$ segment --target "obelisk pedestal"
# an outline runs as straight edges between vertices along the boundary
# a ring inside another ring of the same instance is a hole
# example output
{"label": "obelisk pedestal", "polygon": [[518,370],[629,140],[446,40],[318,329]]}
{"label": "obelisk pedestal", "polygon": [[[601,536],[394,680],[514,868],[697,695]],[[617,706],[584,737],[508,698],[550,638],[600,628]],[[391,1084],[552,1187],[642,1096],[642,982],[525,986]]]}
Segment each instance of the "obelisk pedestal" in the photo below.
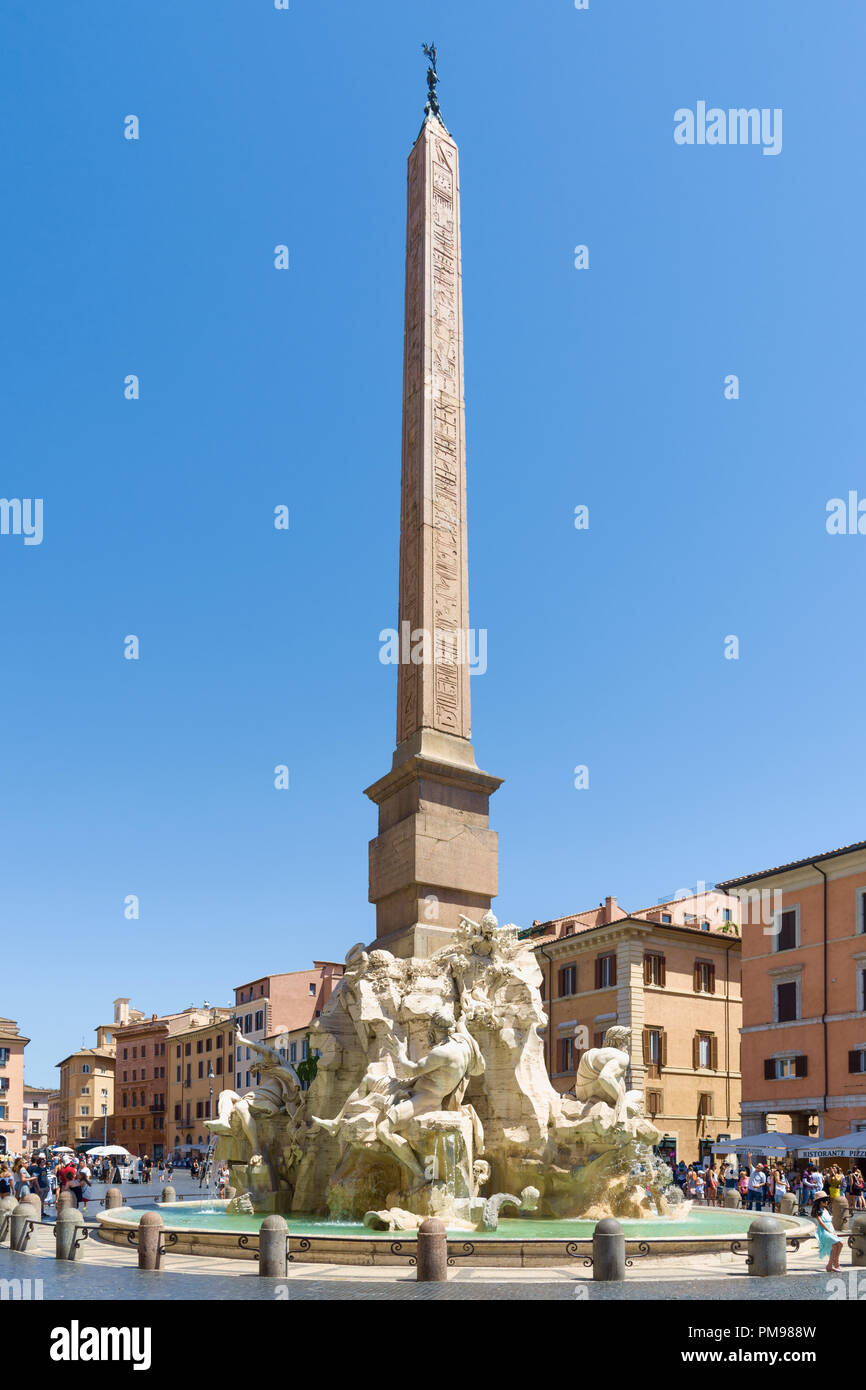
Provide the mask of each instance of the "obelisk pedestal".
{"label": "obelisk pedestal", "polygon": [[377,907],[377,945],[400,956],[427,955],[446,941],[464,913],[478,920],[497,892],[497,835],[489,829],[488,800],[503,780],[478,770],[470,738],[470,635],[468,613],[465,436],[458,151],[438,114],[428,114],[408,160],[408,179],[399,609],[400,659],[398,682],[397,743],[391,771],[365,792],[379,807],[379,835],[370,843],[369,898]]}

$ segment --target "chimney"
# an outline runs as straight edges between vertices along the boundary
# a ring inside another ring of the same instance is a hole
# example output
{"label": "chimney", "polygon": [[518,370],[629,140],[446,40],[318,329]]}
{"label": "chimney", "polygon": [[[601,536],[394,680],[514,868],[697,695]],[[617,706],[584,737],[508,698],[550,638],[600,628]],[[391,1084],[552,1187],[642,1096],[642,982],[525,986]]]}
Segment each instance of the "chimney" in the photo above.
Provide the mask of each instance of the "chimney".
{"label": "chimney", "polygon": [[618,919],[621,914],[620,910],[618,906],[616,896],[606,896],[604,906],[604,919],[605,923],[609,923]]}

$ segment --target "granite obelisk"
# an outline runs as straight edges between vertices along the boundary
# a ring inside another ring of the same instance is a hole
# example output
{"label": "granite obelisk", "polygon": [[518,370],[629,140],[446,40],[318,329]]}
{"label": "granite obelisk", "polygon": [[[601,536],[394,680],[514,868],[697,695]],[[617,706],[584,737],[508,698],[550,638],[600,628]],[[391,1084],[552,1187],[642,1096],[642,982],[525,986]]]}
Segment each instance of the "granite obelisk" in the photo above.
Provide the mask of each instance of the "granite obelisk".
{"label": "granite obelisk", "polygon": [[369,898],[376,906],[377,944],[400,956],[428,955],[445,941],[464,913],[478,920],[497,891],[497,835],[489,829],[488,800],[503,780],[478,770],[470,737],[470,657],[477,649],[470,637],[468,606],[465,439],[458,149],[441,118],[436,92],[435,48],[424,47],[431,59],[425,120],[408,160],[399,611],[397,743],[390,772],[365,792],[379,807],[379,835],[370,843]]}

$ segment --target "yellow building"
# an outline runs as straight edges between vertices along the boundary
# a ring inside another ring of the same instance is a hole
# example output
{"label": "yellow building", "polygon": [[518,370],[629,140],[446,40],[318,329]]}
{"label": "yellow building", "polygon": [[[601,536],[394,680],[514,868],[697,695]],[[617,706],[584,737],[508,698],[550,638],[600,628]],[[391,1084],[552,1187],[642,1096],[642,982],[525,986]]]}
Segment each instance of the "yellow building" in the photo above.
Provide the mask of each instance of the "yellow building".
{"label": "yellow building", "polygon": [[169,1030],[166,1048],[166,1148],[175,1158],[188,1157],[194,1152],[204,1153],[211,1137],[205,1121],[215,1115],[218,1096],[222,1090],[233,1089],[233,1050],[235,1042],[233,1010],[227,1007],[210,1007],[207,1012],[194,1015],[187,1026]]}
{"label": "yellow building", "polygon": [[10,1019],[0,1017],[0,1154],[21,1154],[24,1150],[24,1050],[30,1040],[21,1035],[17,1023]]}
{"label": "yellow building", "polygon": [[552,1084],[564,1093],[572,1091],[581,1051],[602,1045],[606,1030],[615,1024],[631,1030],[629,1087],[644,1093],[644,1109],[664,1137],[660,1149],[688,1162],[700,1157],[720,1134],[739,1134],[740,1094],[739,1030],[741,1025],[740,942],[736,900],[709,892],[693,899],[680,899],[627,915],[611,897],[597,909],[533,925],[523,936],[532,940],[544,978],[543,995],[548,1016],[545,1045]]}
{"label": "yellow building", "polygon": [[52,1140],[75,1147],[91,1140],[95,1143],[102,1142],[107,1136],[114,1105],[115,1045],[107,1040],[114,1033],[111,1026],[104,1025],[96,1028],[97,1042],[95,1048],[81,1048],[58,1063],[60,1082],[56,1114],[56,1134]]}

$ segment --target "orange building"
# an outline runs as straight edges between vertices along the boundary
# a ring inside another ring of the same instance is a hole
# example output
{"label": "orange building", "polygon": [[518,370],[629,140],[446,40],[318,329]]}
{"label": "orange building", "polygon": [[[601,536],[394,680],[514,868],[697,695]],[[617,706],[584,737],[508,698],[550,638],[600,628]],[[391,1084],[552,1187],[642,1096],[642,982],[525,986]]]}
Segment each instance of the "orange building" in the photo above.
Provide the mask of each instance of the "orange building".
{"label": "orange building", "polygon": [[[305,1028],[322,1012],[344,970],[343,963],[314,961],[314,969],[266,976],[235,988],[235,1015],[245,1036],[261,1042],[278,1034],[292,1033]],[[236,1045],[234,1088],[240,1092],[254,1084],[256,1075],[255,1056],[249,1048]]]}
{"label": "orange building", "polygon": [[535,925],[522,935],[532,941],[543,976],[543,996],[548,1019],[545,1042],[549,1070],[554,1087],[564,1093],[572,1092],[581,1051],[602,1045],[607,1028],[617,1025],[631,1030],[629,1087],[644,1093],[644,1109],[662,1134],[660,1149],[678,1159],[697,1160],[721,1134],[739,1134],[740,1094],[739,1031],[741,1020],[740,943],[736,900],[712,890],[626,914],[611,896],[598,908]]}
{"label": "orange building", "polygon": [[55,1122],[56,1134],[53,1141],[76,1147],[90,1139],[94,1145],[110,1138],[110,1122],[114,1101],[115,1050],[112,1038],[113,1026],[102,1025],[96,1028],[97,1042],[94,1048],[81,1048],[58,1063],[60,1082]]}
{"label": "orange building", "polygon": [[30,1040],[21,1035],[17,1023],[7,1018],[0,1018],[0,1154],[21,1154],[24,1150],[24,1050]]}
{"label": "orange building", "polygon": [[742,877],[718,885],[741,899],[743,927],[743,1010],[742,1049],[744,1133],[765,1131],[774,1117],[782,1117],[780,1128],[832,1138],[858,1128],[866,1130],[866,841]]}
{"label": "orange building", "polygon": [[235,1036],[232,1011],[226,1007],[211,1007],[204,1021],[199,1013],[187,1025],[172,1032],[168,1046],[166,1136],[168,1147],[175,1158],[188,1157],[194,1152],[205,1152],[211,1136],[206,1121],[215,1115],[219,1093],[225,1089],[235,1089],[232,1078]]}

